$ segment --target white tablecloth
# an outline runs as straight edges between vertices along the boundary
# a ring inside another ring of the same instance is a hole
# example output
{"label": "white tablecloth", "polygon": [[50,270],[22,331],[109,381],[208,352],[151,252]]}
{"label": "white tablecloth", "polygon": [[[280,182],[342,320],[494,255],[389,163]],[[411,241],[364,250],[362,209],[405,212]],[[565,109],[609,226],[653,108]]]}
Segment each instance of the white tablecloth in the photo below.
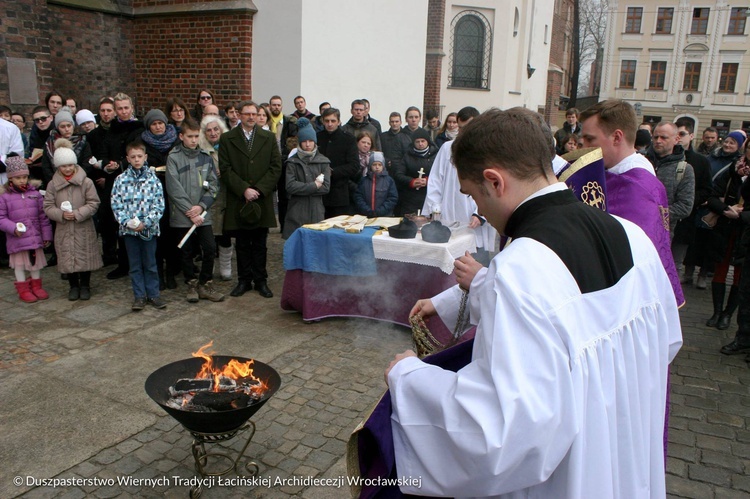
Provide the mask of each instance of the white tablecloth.
{"label": "white tablecloth", "polygon": [[380,235],[373,236],[372,241],[375,258],[406,263],[411,263],[437,267],[447,274],[453,273],[453,263],[456,258],[464,255],[467,250],[471,253],[476,252],[476,240],[474,231],[466,227],[460,227],[452,230],[451,239],[445,243],[431,243],[423,241],[419,232],[414,239],[399,239],[390,237],[386,232]]}

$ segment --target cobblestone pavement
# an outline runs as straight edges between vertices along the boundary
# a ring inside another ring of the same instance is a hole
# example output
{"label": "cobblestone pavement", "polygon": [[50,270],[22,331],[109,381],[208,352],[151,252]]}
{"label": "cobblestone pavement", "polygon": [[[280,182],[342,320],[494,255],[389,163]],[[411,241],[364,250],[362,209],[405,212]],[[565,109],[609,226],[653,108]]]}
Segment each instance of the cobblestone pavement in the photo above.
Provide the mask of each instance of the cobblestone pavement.
{"label": "cobblestone pavement", "polygon": [[[347,473],[344,458],[348,435],[384,391],[382,372],[394,354],[410,346],[409,330],[373,321],[349,319],[332,319],[305,325],[298,314],[281,312],[278,305],[283,275],[280,258],[282,243],[278,234],[269,235],[269,283],[277,297],[265,301],[254,292],[219,303],[188,304],[183,298],[184,285],[163,295],[169,306],[164,312],[149,308],[138,314],[130,312],[131,294],[127,280],[106,281],[106,270],[95,272],[91,302],[69,302],[65,299],[66,285],[51,268],[42,274],[53,298],[30,306],[17,301],[9,270],[0,277],[0,297],[4,312],[0,327],[0,420],[11,438],[0,461],[0,497],[187,497],[190,479],[195,478],[191,448],[192,436],[144,395],[143,383],[150,372],[164,364],[184,358],[211,338],[218,353],[255,357],[280,371],[283,387],[253,418],[258,428],[246,453],[258,463],[260,483],[225,485],[214,480],[202,497],[297,497],[308,498],[349,497],[348,486],[309,487],[303,479],[327,477],[336,482]],[[721,332],[702,325],[710,312],[710,292],[686,289],[688,305],[681,311],[685,344],[672,368],[672,390],[667,487],[670,497],[709,498],[747,497],[750,492],[750,372],[743,356],[727,357],[718,353],[719,347],[731,338],[733,330]],[[82,486],[45,487],[33,481],[50,478],[93,479]],[[240,435],[226,444],[237,452],[244,442]],[[227,294],[234,283],[217,283],[217,287]],[[34,387],[35,394],[15,395],[26,386]],[[15,475],[22,476],[23,484],[17,488],[12,482]],[[154,487],[137,480],[161,479]]]}

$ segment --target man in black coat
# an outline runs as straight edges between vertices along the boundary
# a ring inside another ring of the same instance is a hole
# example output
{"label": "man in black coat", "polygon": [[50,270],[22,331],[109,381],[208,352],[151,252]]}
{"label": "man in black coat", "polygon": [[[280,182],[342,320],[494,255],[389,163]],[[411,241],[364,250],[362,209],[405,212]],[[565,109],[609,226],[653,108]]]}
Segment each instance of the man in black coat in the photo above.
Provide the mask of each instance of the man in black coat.
{"label": "man in black coat", "polygon": [[[712,191],[712,185],[709,162],[706,157],[696,152],[692,147],[694,136],[694,125],[691,119],[681,118],[674,123],[678,128],[678,140],[685,152],[685,161],[693,167],[695,178],[695,193],[693,209],[690,215],[678,223],[676,228],[672,247],[675,260],[675,264],[679,267],[685,259],[684,274],[680,282],[690,285],[693,281],[693,275],[695,268],[692,247],[695,237],[696,228],[695,219],[697,211],[702,204],[706,202]],[[705,272],[702,268],[697,283],[699,289],[706,289],[706,279]]]}
{"label": "man in black coat", "polygon": [[117,268],[107,274],[107,279],[117,279],[127,276],[129,272],[129,265],[124,242],[119,236],[119,225],[115,218],[111,208],[111,192],[116,178],[127,168],[126,155],[126,145],[140,137],[145,128],[143,122],[136,119],[132,99],[124,93],[118,93],[113,97],[116,118],[111,121],[109,129],[104,135],[101,147],[101,168],[103,184],[100,179],[96,180],[101,202],[99,213],[100,224],[99,229],[102,237],[103,251],[103,259],[110,262],[116,254]]}
{"label": "man in black coat", "polygon": [[317,139],[319,151],[330,160],[332,173],[330,191],[323,199],[325,207],[325,217],[329,218],[344,214],[349,215],[354,214],[353,204],[351,199],[349,186],[350,182],[359,182],[357,177],[360,173],[356,140],[353,135],[345,133],[340,127],[340,113],[338,109],[330,108],[324,111],[321,116],[325,129],[317,133]]}

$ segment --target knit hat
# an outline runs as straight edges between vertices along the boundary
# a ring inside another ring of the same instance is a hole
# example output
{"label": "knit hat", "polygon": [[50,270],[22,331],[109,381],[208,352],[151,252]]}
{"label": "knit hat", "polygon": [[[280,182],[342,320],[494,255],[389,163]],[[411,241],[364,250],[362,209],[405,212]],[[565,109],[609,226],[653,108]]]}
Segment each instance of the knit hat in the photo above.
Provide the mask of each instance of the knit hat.
{"label": "knit hat", "polygon": [[727,136],[727,138],[731,138],[735,140],[738,144],[738,148],[741,148],[746,139],[746,137],[739,131],[731,131]]}
{"label": "knit hat", "polygon": [[76,113],[76,121],[77,125],[81,126],[85,123],[92,122],[96,122],[94,114],[91,111],[86,109],[82,109]]}
{"label": "knit hat", "polygon": [[152,124],[156,121],[162,121],[165,125],[168,124],[168,120],[165,114],[159,109],[152,109],[147,113],[143,119],[146,128],[149,129]]}
{"label": "knit hat", "polygon": [[311,140],[317,144],[317,135],[310,122],[307,118],[302,117],[297,120],[298,133],[297,134],[298,142],[302,142],[304,141]]}
{"label": "knit hat", "polygon": [[68,122],[75,125],[75,120],[74,122],[73,115],[68,111],[61,109],[55,116],[55,128],[59,127],[60,124],[64,122]]}
{"label": "knit hat", "polygon": [[25,161],[23,157],[19,156],[10,156],[5,159],[7,178],[11,178],[20,176],[29,175],[29,171]]}
{"label": "knit hat", "polygon": [[428,141],[429,144],[430,140],[430,135],[428,131],[420,127],[421,128],[417,128],[414,132],[413,130],[411,138],[412,140],[412,145],[418,138],[424,139]]}
{"label": "knit hat", "polygon": [[54,145],[55,149],[53,160],[56,168],[66,165],[77,164],[78,160],[76,154],[72,149],[73,145],[69,140],[61,138],[55,141]]}
{"label": "knit hat", "polygon": [[374,162],[380,162],[384,167],[385,165],[385,160],[383,152],[375,151],[370,153],[369,161],[368,166],[372,166]]}

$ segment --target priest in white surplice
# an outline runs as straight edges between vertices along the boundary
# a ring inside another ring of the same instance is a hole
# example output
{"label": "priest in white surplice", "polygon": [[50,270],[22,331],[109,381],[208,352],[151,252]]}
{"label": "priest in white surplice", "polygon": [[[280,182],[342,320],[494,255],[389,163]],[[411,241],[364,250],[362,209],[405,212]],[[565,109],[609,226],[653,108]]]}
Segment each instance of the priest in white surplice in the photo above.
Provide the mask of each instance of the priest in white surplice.
{"label": "priest in white surplice", "polygon": [[[468,196],[461,193],[457,175],[451,157],[451,150],[452,140],[443,144],[434,160],[427,185],[427,191],[422,213],[430,215],[439,205],[441,214],[441,223],[447,226],[451,226],[455,223],[467,225],[475,231],[477,251],[477,258],[487,265],[491,254],[495,251],[496,230],[482,218],[478,214],[475,202]],[[465,107],[459,111],[457,118],[459,126],[459,130],[480,114],[474,107]]]}
{"label": "priest in white surplice", "polygon": [[[385,374],[392,396],[393,436],[398,477],[421,477],[421,487],[402,487],[402,492],[423,495],[469,497],[600,498],[665,497],[663,430],[667,369],[682,343],[678,313],[672,288],[653,244],[638,226],[581,203],[553,174],[549,132],[541,128],[536,114],[519,107],[507,111],[491,110],[470,122],[458,135],[453,151],[462,192],[474,198],[481,213],[497,230],[513,239],[472,281],[457,264],[459,282],[469,287],[470,320],[478,326],[470,364],[456,373],[423,363],[411,351],[397,355]],[[460,292],[452,288],[431,300],[420,300],[412,311],[423,316],[456,314]]]}

